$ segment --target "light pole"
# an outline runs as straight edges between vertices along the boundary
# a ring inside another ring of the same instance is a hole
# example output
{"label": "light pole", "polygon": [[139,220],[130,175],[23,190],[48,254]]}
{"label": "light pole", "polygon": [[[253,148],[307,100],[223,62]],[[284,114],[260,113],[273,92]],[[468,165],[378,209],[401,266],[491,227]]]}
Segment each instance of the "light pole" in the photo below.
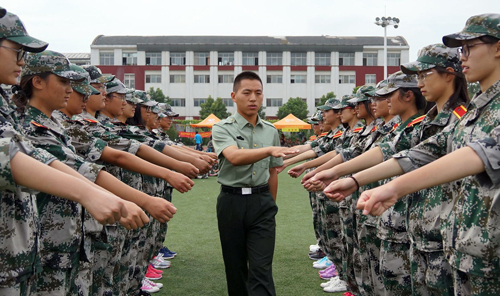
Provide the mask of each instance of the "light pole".
{"label": "light pole", "polygon": [[388,78],[387,77],[387,26],[394,26],[395,29],[397,29],[400,21],[399,18],[393,17],[381,17],[383,18],[376,17],[376,19],[375,24],[384,28],[384,79]]}

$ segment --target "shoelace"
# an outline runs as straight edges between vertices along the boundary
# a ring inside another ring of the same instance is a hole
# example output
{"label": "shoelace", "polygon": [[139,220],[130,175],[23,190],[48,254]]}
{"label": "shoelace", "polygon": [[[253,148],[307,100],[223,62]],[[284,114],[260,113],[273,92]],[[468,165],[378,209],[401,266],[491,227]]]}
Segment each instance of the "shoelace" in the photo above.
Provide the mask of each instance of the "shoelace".
{"label": "shoelace", "polygon": [[148,279],[144,279],[150,286],[154,287],[157,285],[155,283]]}

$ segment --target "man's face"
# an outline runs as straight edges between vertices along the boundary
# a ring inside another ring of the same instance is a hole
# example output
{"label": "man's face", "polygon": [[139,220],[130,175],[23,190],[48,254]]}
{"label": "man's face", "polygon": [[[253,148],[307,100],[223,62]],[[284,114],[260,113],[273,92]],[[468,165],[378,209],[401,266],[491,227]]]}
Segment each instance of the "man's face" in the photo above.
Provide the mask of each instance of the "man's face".
{"label": "man's face", "polygon": [[262,104],[263,100],[263,89],[261,83],[257,80],[243,79],[240,83],[239,89],[235,92],[231,92],[231,97],[234,103],[236,104],[238,112],[243,116],[250,117],[256,115]]}

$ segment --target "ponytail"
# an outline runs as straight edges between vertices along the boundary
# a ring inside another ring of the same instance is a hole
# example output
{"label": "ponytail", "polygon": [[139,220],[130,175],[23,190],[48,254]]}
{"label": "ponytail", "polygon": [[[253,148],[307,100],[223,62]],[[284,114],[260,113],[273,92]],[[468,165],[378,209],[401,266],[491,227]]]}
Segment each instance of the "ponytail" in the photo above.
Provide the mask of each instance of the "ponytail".
{"label": "ponytail", "polygon": [[18,108],[19,113],[24,113],[28,104],[29,104],[29,100],[33,94],[33,86],[32,82],[33,78],[37,76],[45,80],[52,72],[45,72],[40,74],[32,75],[23,75],[19,85],[14,85],[12,88],[13,95],[12,99]]}

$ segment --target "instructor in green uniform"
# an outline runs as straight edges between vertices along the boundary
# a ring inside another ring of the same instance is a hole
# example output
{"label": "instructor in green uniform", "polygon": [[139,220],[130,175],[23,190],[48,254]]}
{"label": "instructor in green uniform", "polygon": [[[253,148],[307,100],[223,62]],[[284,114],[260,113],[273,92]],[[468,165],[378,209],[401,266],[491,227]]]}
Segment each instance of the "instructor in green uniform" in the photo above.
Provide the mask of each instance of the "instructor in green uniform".
{"label": "instructor in green uniform", "polygon": [[253,72],[242,72],[234,79],[233,90],[231,97],[237,108],[237,113],[214,125],[212,132],[214,147],[219,159],[220,167],[218,181],[221,185],[221,191],[217,203],[217,217],[229,295],[276,295],[272,274],[272,265],[275,242],[275,216],[277,212],[276,198],[278,181],[276,167],[281,166],[283,156],[295,153],[293,149],[280,146],[278,133],[275,127],[257,116],[263,100],[263,88],[261,78]]}

